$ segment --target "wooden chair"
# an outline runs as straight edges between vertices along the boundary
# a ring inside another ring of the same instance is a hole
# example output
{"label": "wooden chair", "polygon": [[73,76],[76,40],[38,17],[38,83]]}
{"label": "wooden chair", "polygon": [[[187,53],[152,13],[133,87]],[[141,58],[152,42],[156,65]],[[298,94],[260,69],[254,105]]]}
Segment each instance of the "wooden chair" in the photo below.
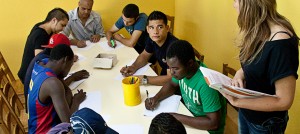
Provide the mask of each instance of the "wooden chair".
{"label": "wooden chair", "polygon": [[7,77],[11,84],[14,88],[15,90],[22,102],[22,104],[25,104],[24,88],[24,86],[22,82],[21,83],[20,79],[15,79],[3,56],[1,52],[0,53],[0,69],[2,69],[4,73]]}
{"label": "wooden chair", "polygon": [[204,55],[203,55],[200,53],[194,48],[195,57],[199,60],[199,61],[204,62]]}
{"label": "wooden chair", "polygon": [[223,74],[227,76],[231,75],[229,76],[233,77],[234,77],[234,76],[236,72],[236,70],[228,66],[228,64],[224,63],[223,64]]}
{"label": "wooden chair", "polygon": [[[16,115],[23,125],[24,128],[27,132],[28,124],[28,115],[27,115],[23,105],[18,96],[18,95],[13,88],[13,87],[10,82],[6,82],[2,89],[1,87],[0,90],[0,94],[3,99],[10,105],[12,112]],[[1,74],[1,69],[0,72],[0,79],[4,81],[7,81],[6,75]]]}
{"label": "wooden chair", "polygon": [[173,16],[165,15],[167,16],[167,20],[170,22],[169,27],[170,27],[169,32],[173,34],[174,28],[174,23],[175,17]]}
{"label": "wooden chair", "polygon": [[[238,132],[238,108],[232,106],[231,104],[227,103],[227,112],[226,119],[225,134],[237,134]],[[236,72],[236,70],[228,66],[228,64],[224,63],[223,64],[223,73],[224,75],[234,77],[234,76]]]}
{"label": "wooden chair", "polygon": [[26,133],[24,128],[21,122],[17,116],[13,111],[13,110],[9,104],[9,102],[2,96],[4,95],[1,89],[0,91],[0,133],[3,134],[24,134]]}

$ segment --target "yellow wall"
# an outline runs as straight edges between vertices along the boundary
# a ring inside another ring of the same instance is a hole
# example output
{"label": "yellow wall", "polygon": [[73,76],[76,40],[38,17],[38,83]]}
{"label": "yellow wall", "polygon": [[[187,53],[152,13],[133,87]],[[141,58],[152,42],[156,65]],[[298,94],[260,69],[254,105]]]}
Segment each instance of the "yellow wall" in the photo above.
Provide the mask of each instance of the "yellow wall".
{"label": "yellow wall", "polygon": [[[38,22],[43,21],[46,17],[47,13],[51,10],[56,7],[60,7],[68,11],[76,8],[78,4],[78,0],[31,0],[27,1],[19,0],[1,0],[0,11],[1,13],[0,18],[1,22],[0,29],[0,51],[4,56],[10,67],[14,75],[17,77],[17,72],[19,69],[25,44],[27,37],[32,27]],[[94,0],[94,4],[93,9],[102,16],[104,28],[107,30],[112,26],[121,14],[122,10],[124,6],[130,3],[134,3],[138,5],[141,12],[144,12],[149,15],[153,10],[159,10],[165,13],[170,15],[174,15],[174,0],[149,0],[145,1],[135,0]],[[126,31],[122,31],[122,33],[126,35]],[[148,8],[150,4],[152,8]]]}
{"label": "yellow wall", "polygon": [[[205,59],[204,62],[211,68],[221,71],[223,62],[227,62],[231,66],[235,68],[239,68],[240,67],[239,63],[236,58],[238,54],[238,50],[235,46],[236,37],[238,33],[238,27],[236,21],[238,15],[233,7],[233,1],[222,0],[216,1],[175,0],[175,23],[174,34],[178,37],[182,39],[188,40],[199,51],[205,55]],[[280,13],[289,18],[291,22],[295,28],[298,35],[300,35],[300,10],[298,7],[299,3],[298,0],[286,0],[284,1],[278,1],[278,9]],[[300,80],[297,80],[296,96],[292,107],[289,113],[290,118],[286,133],[290,134],[299,133],[300,129],[298,126],[300,123],[300,108]],[[300,69],[297,73],[300,74]]]}
{"label": "yellow wall", "polygon": [[[238,52],[237,48],[234,46],[238,29],[236,22],[237,14],[232,6],[233,1],[215,1],[181,0],[153,0],[149,1],[131,0],[95,0],[94,6],[94,10],[102,15],[103,25],[107,31],[120,15],[123,7],[128,3],[136,3],[140,8],[140,10],[148,14],[154,10],[159,10],[170,15],[175,15],[175,23],[174,34],[178,37],[190,41],[195,47],[199,51],[205,55],[205,62],[209,67],[221,71],[222,63],[226,62],[233,67],[238,68],[239,64],[235,57],[237,56]],[[21,60],[26,39],[31,29],[34,24],[43,20],[48,12],[55,7],[61,7],[68,11],[76,7],[77,5],[77,1],[71,0],[51,0],[47,1],[43,0],[29,0],[31,1],[16,0],[12,1],[7,0],[1,1],[0,10],[1,13],[0,18],[1,22],[0,29],[0,50],[7,61],[15,76],[20,66]],[[295,7],[298,5],[297,0],[286,0],[284,1],[278,1],[279,12],[289,18],[295,28],[299,36],[300,34],[300,9]],[[300,83],[298,79],[297,84],[296,98],[290,112],[290,119],[287,132],[291,134],[298,133],[300,129],[296,124],[300,124],[300,116],[296,113],[300,113],[300,90]]]}

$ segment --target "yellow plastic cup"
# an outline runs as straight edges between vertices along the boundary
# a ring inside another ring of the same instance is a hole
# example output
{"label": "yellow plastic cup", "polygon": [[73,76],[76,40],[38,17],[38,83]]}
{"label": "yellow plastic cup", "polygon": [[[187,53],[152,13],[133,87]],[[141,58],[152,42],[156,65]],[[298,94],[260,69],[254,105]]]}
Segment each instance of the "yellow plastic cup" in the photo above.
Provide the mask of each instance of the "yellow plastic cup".
{"label": "yellow plastic cup", "polygon": [[122,80],[122,84],[124,95],[124,101],[126,105],[131,106],[135,106],[141,103],[140,85],[140,81],[138,77],[132,76],[128,76],[130,77],[126,77]]}

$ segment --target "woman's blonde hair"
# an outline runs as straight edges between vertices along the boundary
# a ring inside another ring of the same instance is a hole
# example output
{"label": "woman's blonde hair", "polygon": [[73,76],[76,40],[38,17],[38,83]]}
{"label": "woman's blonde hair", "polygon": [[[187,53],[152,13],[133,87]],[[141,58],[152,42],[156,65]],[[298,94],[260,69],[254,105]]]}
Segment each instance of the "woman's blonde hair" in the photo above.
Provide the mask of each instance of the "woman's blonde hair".
{"label": "woman's blonde hair", "polygon": [[276,0],[239,0],[239,5],[240,11],[237,22],[240,28],[241,38],[241,42],[238,47],[241,49],[239,57],[242,63],[250,63],[259,55],[263,48],[265,43],[269,39],[271,35],[271,31],[268,22],[275,23],[273,24],[279,25],[292,32],[293,36],[295,36],[298,40],[298,38],[292,26],[288,20],[283,16],[278,13],[276,9],[277,7]]}

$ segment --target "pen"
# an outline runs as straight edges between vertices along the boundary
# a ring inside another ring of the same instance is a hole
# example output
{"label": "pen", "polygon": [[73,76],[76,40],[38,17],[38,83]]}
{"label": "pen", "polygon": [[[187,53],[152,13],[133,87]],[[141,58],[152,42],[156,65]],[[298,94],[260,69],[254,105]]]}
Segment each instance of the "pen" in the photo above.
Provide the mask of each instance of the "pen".
{"label": "pen", "polygon": [[[150,104],[149,94],[147,89],[146,91],[147,99]],[[151,109],[152,112],[154,109]]]}
{"label": "pen", "polygon": [[113,48],[115,48],[115,45],[113,37],[111,37],[110,40],[111,43]]}
{"label": "pen", "polygon": [[147,89],[146,91],[147,99],[149,99],[149,94]]}

